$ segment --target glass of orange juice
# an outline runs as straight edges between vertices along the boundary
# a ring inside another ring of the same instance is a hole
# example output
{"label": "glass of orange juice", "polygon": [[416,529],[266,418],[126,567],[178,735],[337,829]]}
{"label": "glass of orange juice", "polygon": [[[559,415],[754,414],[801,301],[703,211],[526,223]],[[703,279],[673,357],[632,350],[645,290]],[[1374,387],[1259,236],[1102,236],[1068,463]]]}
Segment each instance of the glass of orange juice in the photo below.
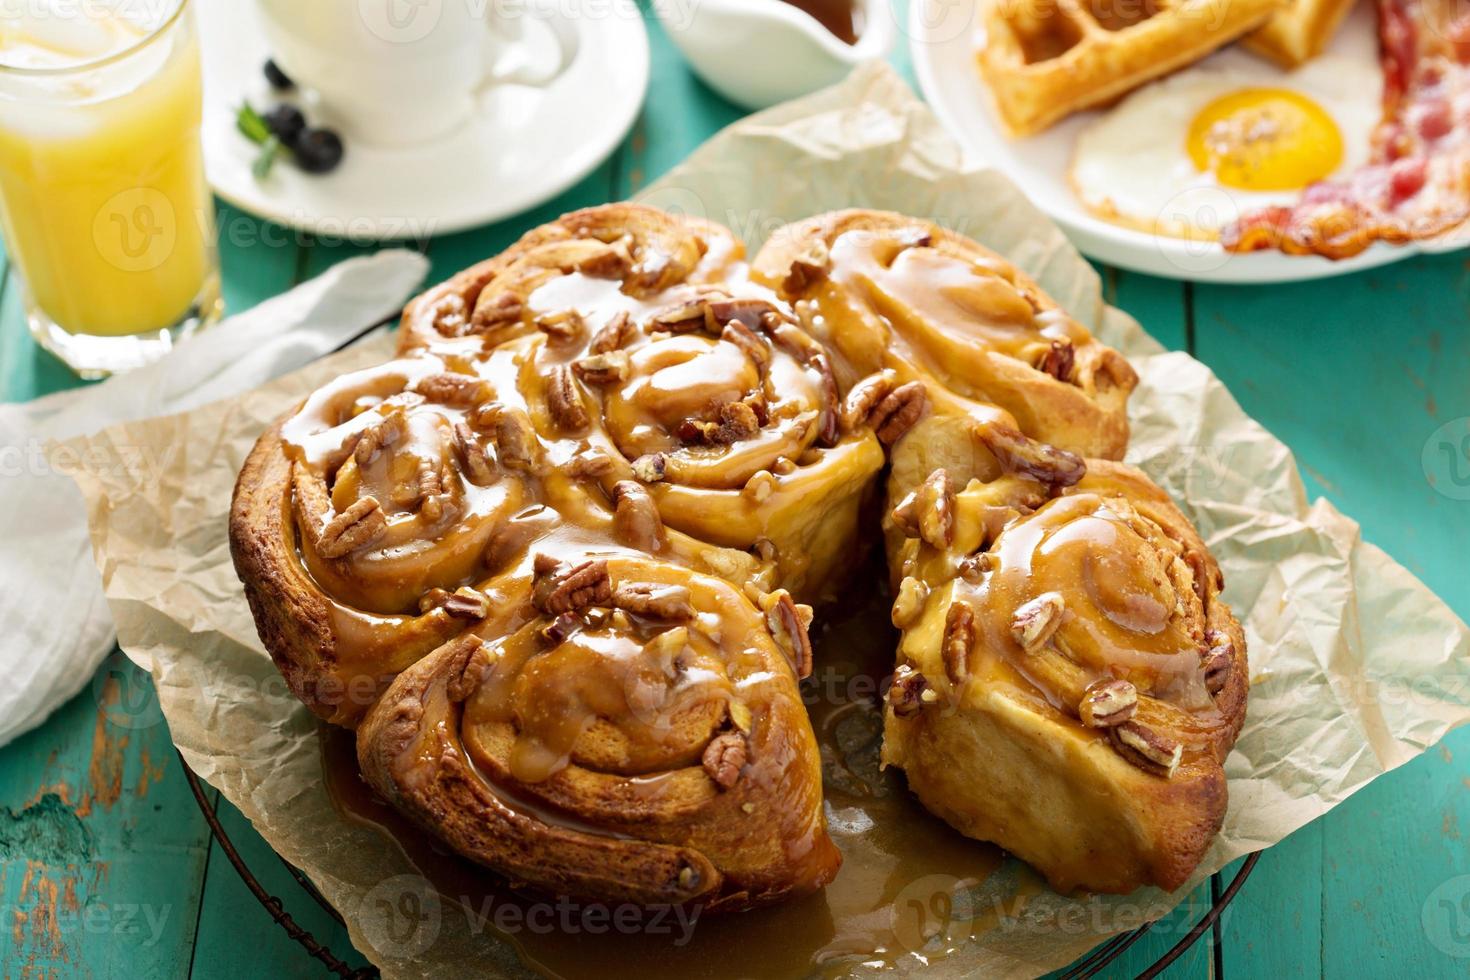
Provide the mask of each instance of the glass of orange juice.
{"label": "glass of orange juice", "polygon": [[216,319],[221,311],[212,201],[204,176],[200,136],[202,101],[198,48],[188,0],[3,0],[0,4],[0,206],[6,249],[23,289],[30,328],[37,341],[84,377],[100,377],[157,359],[182,336]]}

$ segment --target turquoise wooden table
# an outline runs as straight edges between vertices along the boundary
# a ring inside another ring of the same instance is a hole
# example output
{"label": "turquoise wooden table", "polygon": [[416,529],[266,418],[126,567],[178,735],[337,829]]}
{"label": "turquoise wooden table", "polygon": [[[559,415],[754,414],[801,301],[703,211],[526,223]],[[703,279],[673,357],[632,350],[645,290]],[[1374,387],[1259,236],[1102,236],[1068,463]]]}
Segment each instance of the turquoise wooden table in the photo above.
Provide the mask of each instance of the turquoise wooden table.
{"label": "turquoise wooden table", "polygon": [[[1255,288],[1196,286],[1102,268],[1110,301],[1132,313],[1160,341],[1209,363],[1249,412],[1295,449],[1308,486],[1360,521],[1365,532],[1448,601],[1461,617],[1470,617],[1470,477],[1434,448],[1440,427],[1470,415],[1470,272],[1463,254],[1410,260],[1356,276],[1297,285]],[[252,898],[210,835],[183,776],[146,676],[115,652],[92,683],[43,726],[0,751],[0,977],[312,977],[326,975]],[[1267,852],[1216,928],[1168,970],[1168,977],[1465,976],[1470,973],[1470,778],[1470,731],[1461,731]],[[694,79],[652,20],[653,75],[649,102],[630,138],[605,165],[556,201],[517,220],[424,243],[436,280],[501,249],[527,228],[570,208],[628,197],[740,113]],[[238,312],[362,250],[358,246],[314,240],[221,206],[219,213],[226,301]],[[0,297],[0,399],[24,400],[76,383],[26,335],[14,280],[7,276]],[[262,840],[229,804],[218,801],[226,828],[268,889],[285,899],[301,924],[359,966],[343,930],[309,901]],[[1109,976],[1133,976],[1173,945],[1208,906],[1234,868],[1204,886],[1108,969]]]}

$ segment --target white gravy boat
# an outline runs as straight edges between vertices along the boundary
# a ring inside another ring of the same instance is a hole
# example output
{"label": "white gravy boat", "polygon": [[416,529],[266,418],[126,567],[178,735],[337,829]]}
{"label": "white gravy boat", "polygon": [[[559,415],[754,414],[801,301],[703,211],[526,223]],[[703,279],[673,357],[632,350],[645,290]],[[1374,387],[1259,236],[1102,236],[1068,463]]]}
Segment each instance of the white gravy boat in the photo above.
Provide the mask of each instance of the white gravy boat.
{"label": "white gravy boat", "polygon": [[783,0],[654,0],[652,7],[670,39],[679,48],[697,75],[723,96],[747,109],[759,109],[837,83],[859,62],[886,57],[895,41],[896,22],[885,0],[854,0],[861,22],[856,44],[845,44],[804,11]]}

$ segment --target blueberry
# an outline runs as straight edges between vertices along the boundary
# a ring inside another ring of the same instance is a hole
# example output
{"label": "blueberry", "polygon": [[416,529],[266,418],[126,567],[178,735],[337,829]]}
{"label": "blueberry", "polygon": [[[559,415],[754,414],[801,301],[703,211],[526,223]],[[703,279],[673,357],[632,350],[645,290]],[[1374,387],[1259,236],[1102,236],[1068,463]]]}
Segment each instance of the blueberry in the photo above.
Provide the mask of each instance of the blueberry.
{"label": "blueberry", "polygon": [[288,104],[281,104],[268,111],[263,118],[271,131],[287,148],[294,148],[307,127],[306,120],[300,109]]}
{"label": "blueberry", "polygon": [[263,65],[263,72],[271,87],[279,91],[288,91],[295,87],[293,80],[285,74],[273,59],[268,59]]}
{"label": "blueberry", "polygon": [[298,166],[307,173],[320,174],[330,172],[340,164],[344,155],[344,147],[341,139],[334,131],[322,128],[309,128],[301,133],[293,149]]}

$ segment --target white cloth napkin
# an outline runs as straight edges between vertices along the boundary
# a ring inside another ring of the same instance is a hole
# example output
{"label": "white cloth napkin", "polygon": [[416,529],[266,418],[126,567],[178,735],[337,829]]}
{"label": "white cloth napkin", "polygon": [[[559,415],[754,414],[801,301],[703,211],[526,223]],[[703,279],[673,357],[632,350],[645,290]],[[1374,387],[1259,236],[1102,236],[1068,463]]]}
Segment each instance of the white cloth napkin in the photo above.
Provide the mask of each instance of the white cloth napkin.
{"label": "white cloth napkin", "polygon": [[59,393],[25,404],[0,406],[0,580],[0,746],[43,722],[55,709],[86,685],[115,642],[114,629],[88,539],[85,504],[75,482],[46,462],[46,443],[86,434],[120,422],[176,413],[246,391],[335,349],[378,322],[393,316],[424,280],[429,262],[419,253],[398,249],[345,261],[315,279],[182,342],[173,352],[151,365],[91,387]]}

